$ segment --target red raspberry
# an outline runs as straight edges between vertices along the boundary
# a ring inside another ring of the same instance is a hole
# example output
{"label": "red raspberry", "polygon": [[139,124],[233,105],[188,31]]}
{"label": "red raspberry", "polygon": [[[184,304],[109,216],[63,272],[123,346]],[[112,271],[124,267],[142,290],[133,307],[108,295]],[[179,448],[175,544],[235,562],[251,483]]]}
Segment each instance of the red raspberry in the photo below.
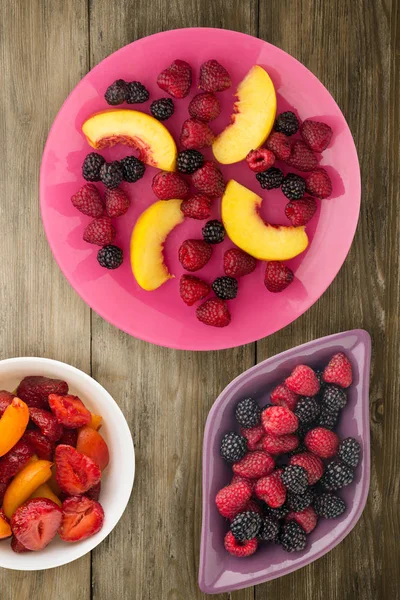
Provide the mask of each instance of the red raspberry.
{"label": "red raspberry", "polygon": [[246,557],[250,556],[255,553],[258,547],[258,542],[256,538],[244,542],[240,542],[236,540],[231,531],[226,534],[224,541],[224,546],[228,553],[236,557]]}
{"label": "red raspberry", "polygon": [[190,271],[196,271],[204,267],[210,259],[212,254],[212,247],[203,240],[190,239],[183,242],[179,250],[179,260],[184,269]]}
{"label": "red raspberry", "polygon": [[201,220],[208,219],[211,215],[211,200],[206,195],[202,194],[197,194],[188,199],[183,201],[181,205],[181,210],[185,217]]}
{"label": "red raspberry", "polygon": [[330,142],[332,137],[332,128],[325,123],[311,120],[305,120],[300,127],[300,132],[303,139],[310,149],[316,152],[322,152],[326,149]]}
{"label": "red raspberry", "polygon": [[163,200],[178,199],[185,199],[189,193],[189,184],[176,173],[161,171],[154,176],[152,183],[152,189],[154,193],[158,198]]}
{"label": "red raspberry", "polygon": [[294,279],[294,275],[292,270],[288,267],[282,263],[278,261],[271,261],[267,263],[265,274],[264,283],[268,291],[275,293],[280,292],[287,288]]}
{"label": "red raspberry", "polygon": [[317,209],[317,205],[315,199],[311,197],[305,197],[299,200],[294,200],[290,202],[286,205],[285,212],[286,216],[291,222],[292,226],[303,226],[307,224],[311,219],[314,215]]}
{"label": "red raspberry", "polygon": [[258,480],[255,487],[255,492],[256,496],[265,502],[270,508],[277,508],[283,505],[286,499],[286,489],[281,480],[281,470],[278,470],[271,474]]}
{"label": "red raspberry", "polygon": [[316,156],[304,142],[300,140],[295,140],[292,146],[290,157],[286,161],[288,165],[297,169],[301,171],[312,171],[318,166],[318,161]]}
{"label": "red raspberry", "polygon": [[126,213],[130,205],[130,200],[126,192],[120,188],[114,189],[106,189],[104,197],[105,199],[105,203],[106,213],[109,218],[121,216]]}
{"label": "red raspberry", "polygon": [[318,518],[313,507],[310,506],[300,512],[289,512],[286,518],[287,521],[296,521],[304,530],[307,535],[316,527]]}
{"label": "red raspberry", "polygon": [[1,390],[3,391],[0,391],[0,419],[6,409],[15,397],[14,394],[11,393],[5,390]]}
{"label": "red raspberry", "polygon": [[13,448],[0,459],[0,487],[3,483],[5,484],[21,470],[34,453],[32,446],[23,438],[16,443]]}
{"label": "red raspberry", "polygon": [[32,447],[35,453],[42,460],[52,460],[54,451],[55,444],[52,442],[40,432],[37,430],[31,430],[33,431],[28,431],[23,435],[23,440],[29,443]]}
{"label": "red raspberry", "polygon": [[[244,483],[249,486],[252,491],[253,491],[254,487],[256,482],[255,481],[239,475],[234,475],[231,481],[231,484],[234,484],[240,482]],[[248,510],[247,508],[244,510]],[[251,502],[251,501],[252,500],[248,501]]]}
{"label": "red raspberry", "polygon": [[194,119],[188,119],[183,124],[180,138],[180,142],[183,148],[188,149],[200,149],[210,147],[214,141],[215,135],[207,123]]}
{"label": "red raspberry", "polygon": [[209,284],[194,276],[190,275],[182,275],[180,281],[180,295],[182,299],[188,306],[192,306],[196,302],[206,297],[209,293],[211,288],[210,288]]}
{"label": "red raspberry", "polygon": [[241,481],[224,487],[217,493],[215,501],[218,510],[223,517],[229,518],[233,518],[242,511],[250,499],[252,494],[251,488],[245,483]]}
{"label": "red raspberry", "polygon": [[68,393],[68,384],[64,381],[41,376],[26,376],[20,383],[17,389],[17,396],[25,402],[29,407],[48,408],[48,396],[53,393],[61,395],[64,395]]}
{"label": "red raspberry", "polygon": [[102,217],[95,219],[88,224],[84,231],[83,236],[84,241],[89,243],[98,245],[102,246],[107,245],[112,243],[116,235],[116,231],[109,217]]}
{"label": "red raspberry", "polygon": [[290,434],[275,436],[268,434],[266,434],[260,443],[263,450],[273,455],[284,454],[292,451],[296,449],[299,445],[299,441],[296,435]]}
{"label": "red raspberry", "polygon": [[210,161],[206,161],[203,166],[192,175],[192,183],[197,190],[211,197],[218,197],[222,195],[225,189],[225,182],[222,174],[220,170],[216,165],[216,164]]}
{"label": "red raspberry", "polygon": [[160,88],[168,93],[172,96],[179,99],[186,97],[188,95],[192,81],[192,73],[190,65],[186,62],[178,59],[174,61],[171,65],[159,74],[157,79],[157,83]]}
{"label": "red raspberry", "polygon": [[295,455],[290,458],[289,463],[291,465],[297,465],[303,467],[307,471],[308,479],[308,484],[313,485],[321,478],[324,472],[324,464],[320,458],[308,452],[304,452]]}
{"label": "red raspberry", "polygon": [[256,259],[238,248],[231,248],[224,253],[224,271],[227,276],[236,277],[240,277],[249,274],[255,270],[257,262]]}
{"label": "red raspberry", "polygon": [[280,384],[271,392],[270,399],[273,404],[284,406],[288,408],[293,411],[296,407],[298,399],[298,395],[293,392],[287,388],[284,384]]}
{"label": "red raspberry", "polygon": [[330,458],[336,454],[339,444],[339,438],[335,433],[322,427],[318,427],[307,432],[304,441],[305,445],[310,452],[322,458]]}
{"label": "red raspberry", "polygon": [[84,214],[96,218],[103,216],[104,206],[99,192],[94,184],[86,184],[74,195],[72,196],[71,201],[74,207]]}
{"label": "red raspberry", "polygon": [[227,70],[216,60],[212,59],[207,61],[201,65],[200,70],[199,87],[206,92],[220,92],[230,88],[232,84],[230,76]]}
{"label": "red raspberry", "polygon": [[204,92],[196,95],[190,102],[188,110],[191,117],[203,121],[208,122],[217,118],[221,111],[219,100],[215,94]]}
{"label": "red raspberry", "polygon": [[342,352],[341,352],[334,355],[329,362],[323,373],[323,379],[326,383],[335,384],[343,388],[347,388],[351,385],[353,377],[352,372],[352,366],[346,355]]}
{"label": "red raspberry", "polygon": [[306,192],[313,196],[323,199],[327,198],[331,195],[332,191],[332,183],[326,170],[322,168],[319,168],[312,172],[306,179]]}
{"label": "red raspberry", "polygon": [[261,417],[264,430],[269,434],[278,436],[292,433],[298,429],[298,418],[291,410],[283,406],[273,406],[265,409],[262,413]]}
{"label": "red raspberry", "polygon": [[213,298],[205,301],[201,306],[197,308],[196,313],[197,319],[207,325],[218,327],[224,327],[230,324],[231,318],[228,308],[224,300],[217,298]]}
{"label": "red raspberry", "polygon": [[273,131],[268,138],[266,142],[266,148],[273,152],[277,159],[287,161],[291,154],[291,144],[289,138],[282,133]]}
{"label": "red raspberry", "polygon": [[254,172],[258,173],[267,170],[272,167],[275,161],[275,157],[274,153],[266,148],[260,148],[256,150],[251,150],[246,157],[246,161],[250,169]]}
{"label": "red raspberry", "polygon": [[269,454],[261,451],[254,451],[247,454],[239,461],[233,464],[232,468],[234,473],[243,477],[251,479],[258,479],[271,473],[275,466],[275,462]]}
{"label": "red raspberry", "polygon": [[42,409],[31,407],[29,410],[30,418],[35,425],[40,429],[42,434],[46,437],[52,442],[58,441],[61,437],[63,433],[63,428],[57,421],[56,417],[49,411]]}
{"label": "red raspberry", "polygon": [[289,377],[285,381],[286,386],[291,390],[296,393],[303,396],[313,396],[317,394],[320,388],[320,385],[317,377],[313,369],[305,365],[297,365]]}
{"label": "red raspberry", "polygon": [[253,451],[257,449],[257,444],[265,434],[264,430],[261,424],[257,426],[250,428],[241,428],[241,435],[247,439],[247,446],[248,450]]}

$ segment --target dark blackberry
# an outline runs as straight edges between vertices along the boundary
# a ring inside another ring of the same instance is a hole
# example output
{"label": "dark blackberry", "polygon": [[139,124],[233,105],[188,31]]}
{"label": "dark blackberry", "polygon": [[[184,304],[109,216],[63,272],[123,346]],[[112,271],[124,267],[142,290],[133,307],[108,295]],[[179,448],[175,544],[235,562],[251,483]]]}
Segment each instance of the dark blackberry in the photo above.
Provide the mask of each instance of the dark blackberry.
{"label": "dark blackberry", "polygon": [[321,411],[321,407],[319,402],[313,397],[301,397],[298,401],[294,413],[298,418],[301,424],[306,424],[311,423],[316,420],[319,415]]}
{"label": "dark blackberry", "polygon": [[310,424],[300,423],[298,429],[296,430],[296,434],[300,441],[302,442],[305,436],[308,432],[310,429]]}
{"label": "dark blackberry", "polygon": [[121,104],[126,101],[127,96],[128,92],[128,87],[127,83],[123,80],[119,79],[109,86],[106,91],[104,96],[106,101],[109,105],[117,105]]}
{"label": "dark blackberry", "polygon": [[359,461],[361,450],[360,444],[353,438],[349,437],[341,441],[339,446],[338,455],[343,462],[349,466],[353,468],[357,467]]}
{"label": "dark blackberry", "polygon": [[123,260],[123,251],[118,247],[114,245],[107,245],[100,249],[97,255],[97,259],[101,267],[109,269],[116,269],[122,264]]}
{"label": "dark blackberry", "polygon": [[226,300],[232,299],[236,298],[238,290],[238,283],[236,279],[232,277],[226,276],[222,276],[217,278],[216,278],[212,284],[212,288],[217,297]]}
{"label": "dark blackberry", "polygon": [[225,434],[221,442],[220,451],[221,456],[228,462],[236,462],[240,460],[247,452],[247,439],[240,435],[235,432],[230,432]]}
{"label": "dark blackberry", "polygon": [[242,542],[252,539],[258,535],[262,523],[262,519],[260,515],[255,512],[250,511],[246,511],[237,515],[233,520],[230,526],[230,530],[237,541]]}
{"label": "dark blackberry", "polygon": [[275,406],[277,406],[271,403],[268,403],[264,405],[261,408],[261,412],[262,412],[268,408]]}
{"label": "dark blackberry", "polygon": [[278,521],[269,517],[265,517],[262,521],[261,527],[258,533],[258,539],[264,541],[275,541],[278,535],[279,531],[279,526]]}
{"label": "dark blackberry", "polygon": [[303,494],[295,494],[291,492],[288,492],[286,500],[290,510],[296,512],[300,512],[312,504],[314,500],[315,496],[315,490],[309,486]]}
{"label": "dark blackberry", "polygon": [[256,174],[256,178],[260,184],[261,188],[270,190],[271,189],[280,187],[284,178],[284,174],[280,169],[275,167],[272,167],[267,170]]}
{"label": "dark blackberry", "polygon": [[134,156],[131,155],[121,159],[120,163],[122,167],[123,174],[123,178],[126,182],[133,183],[137,181],[143,177],[145,170],[145,166],[143,162]]}
{"label": "dark blackberry", "polygon": [[320,481],[321,485],[328,491],[334,491],[342,488],[352,483],[354,476],[353,469],[340,460],[335,459],[326,465],[325,471]]}
{"label": "dark blackberry", "polygon": [[160,121],[163,121],[168,119],[173,115],[174,111],[174,106],[173,102],[171,98],[162,98],[152,102],[150,106],[150,111],[153,116]]}
{"label": "dark blackberry", "polygon": [[117,188],[123,179],[123,171],[121,165],[119,161],[114,161],[110,163],[105,162],[102,166],[100,170],[100,177],[103,184],[109,189],[113,189]]}
{"label": "dark blackberry", "polygon": [[240,426],[246,428],[251,428],[256,426],[260,423],[261,417],[261,410],[257,402],[252,398],[246,398],[239,401],[236,406],[235,413],[235,417]]}
{"label": "dark blackberry", "polygon": [[285,523],[279,535],[279,542],[284,550],[288,552],[301,551],[305,548],[307,540],[306,534],[302,527],[298,523],[294,521],[290,521],[287,523]]}
{"label": "dark blackberry", "polygon": [[325,383],[323,380],[323,370],[315,369],[314,370],[314,371],[320,385],[320,391],[322,391],[326,384]]}
{"label": "dark blackberry", "polygon": [[202,232],[204,240],[205,241],[210,244],[218,244],[224,241],[225,234],[225,230],[223,224],[218,220],[211,220],[206,223],[206,225],[202,228]]}
{"label": "dark blackberry", "polygon": [[307,489],[308,485],[308,477],[306,469],[298,465],[288,465],[284,470],[281,476],[281,480],[283,484],[287,489],[289,491],[295,494],[304,494]]}
{"label": "dark blackberry", "polygon": [[149,93],[147,89],[146,89],[144,85],[137,81],[134,81],[127,84],[127,92],[126,101],[128,104],[145,103],[149,98]]}
{"label": "dark blackberry", "polygon": [[286,136],[290,136],[294,134],[298,131],[299,127],[299,122],[297,117],[292,111],[287,111],[280,114],[276,119],[274,127],[275,131],[285,134]]}
{"label": "dark blackberry", "polygon": [[290,511],[290,509],[287,504],[285,504],[280,507],[276,508],[272,508],[265,504],[265,509],[266,515],[275,520],[280,520],[286,517],[287,515]]}
{"label": "dark blackberry", "polygon": [[288,173],[283,180],[281,187],[283,193],[289,200],[293,200],[300,199],[304,196],[306,184],[304,178],[296,174],[292,173]]}
{"label": "dark blackberry", "polygon": [[203,166],[204,162],[204,157],[200,151],[194,149],[190,149],[179,152],[177,159],[177,168],[179,172],[186,174],[191,174]]}
{"label": "dark blackberry", "polygon": [[318,426],[323,427],[330,430],[334,429],[337,423],[339,416],[339,411],[331,412],[327,410],[325,406],[322,406],[321,413],[319,417],[317,422]]}
{"label": "dark blackberry", "polygon": [[105,161],[104,157],[99,154],[95,152],[92,152],[87,155],[82,165],[82,174],[84,179],[88,181],[95,182],[100,181],[100,170]]}
{"label": "dark blackberry", "polygon": [[325,409],[330,412],[335,413],[346,406],[347,400],[347,396],[345,391],[337,386],[333,385],[327,385],[323,392],[322,399],[322,403]]}
{"label": "dark blackberry", "polygon": [[335,495],[330,493],[323,493],[315,500],[314,505],[314,509],[318,516],[329,519],[338,517],[345,511],[346,507],[345,503],[342,499]]}

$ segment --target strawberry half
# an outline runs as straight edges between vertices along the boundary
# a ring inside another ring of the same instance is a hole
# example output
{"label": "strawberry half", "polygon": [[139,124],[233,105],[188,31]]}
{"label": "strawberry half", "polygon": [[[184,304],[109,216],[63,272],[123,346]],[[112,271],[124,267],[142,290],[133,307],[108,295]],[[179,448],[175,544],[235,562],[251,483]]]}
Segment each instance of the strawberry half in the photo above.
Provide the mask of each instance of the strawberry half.
{"label": "strawberry half", "polygon": [[26,403],[29,407],[48,408],[48,398],[50,394],[64,395],[68,393],[68,384],[64,381],[41,376],[26,376],[20,383],[17,389],[17,396]]}
{"label": "strawberry half", "polygon": [[59,534],[62,540],[66,542],[75,542],[83,540],[97,533],[102,528],[104,521],[104,511],[101,505],[97,501],[84,496],[72,496],[64,501],[62,507],[62,519]]}
{"label": "strawberry half", "polygon": [[79,397],[70,395],[60,396],[52,393],[49,397],[49,405],[58,422],[64,426],[71,429],[82,427],[88,424],[91,419],[91,413],[83,404]]}
{"label": "strawberry half", "polygon": [[56,474],[56,479],[59,486],[64,492],[71,495],[82,494],[97,484],[101,478],[101,471],[98,465],[90,458],[82,454],[72,447],[65,445],[58,445],[55,452]]}
{"label": "strawberry half", "polygon": [[46,437],[52,442],[58,441],[61,437],[63,433],[63,427],[58,422],[55,416],[49,411],[42,409],[31,407],[29,410],[30,418],[35,425],[40,429],[42,434]]}
{"label": "strawberry half", "polygon": [[30,500],[18,508],[12,517],[11,522],[11,527],[14,535],[17,540],[25,549],[33,551],[39,551],[46,547],[54,538],[61,523],[62,515],[61,509],[51,500],[44,498],[35,498]]}

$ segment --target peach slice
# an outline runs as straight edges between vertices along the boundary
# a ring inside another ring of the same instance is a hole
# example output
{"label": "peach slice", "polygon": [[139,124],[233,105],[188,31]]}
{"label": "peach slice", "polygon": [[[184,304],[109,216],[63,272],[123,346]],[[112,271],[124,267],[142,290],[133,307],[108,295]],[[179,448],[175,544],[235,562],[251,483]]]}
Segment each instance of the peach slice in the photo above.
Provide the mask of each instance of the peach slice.
{"label": "peach slice", "polygon": [[88,424],[88,426],[97,431],[101,428],[103,419],[101,415],[96,415],[98,414],[91,413],[91,420]]}
{"label": "peach slice", "polygon": [[235,94],[238,99],[234,106],[234,112],[232,116],[232,123],[226,127],[213,143],[213,150],[215,158],[222,164],[230,164],[238,162],[244,159],[250,151],[259,148],[266,140],[273,126],[276,113],[276,96],[274,86],[268,74],[262,67],[254,65],[239,85]]}
{"label": "peach slice", "polygon": [[166,201],[161,200],[154,203],[143,212],[137,221],[132,233],[131,242],[131,264],[133,273],[139,285],[148,292],[154,290],[173,277],[164,263],[163,246],[168,234],[179,224],[183,222],[184,216],[180,208],[182,200],[173,199]]}
{"label": "peach slice", "polygon": [[13,515],[17,508],[23,504],[34,492],[37,488],[51,478],[51,470],[52,462],[44,460],[37,461],[30,461],[14,478],[9,485],[5,493],[3,503],[3,508],[6,515],[9,519]]}
{"label": "peach slice", "polygon": [[50,500],[57,504],[60,508],[62,505],[62,503],[56,494],[55,494],[47,483],[44,483],[37,488],[30,497],[30,499],[35,498],[45,498]]}
{"label": "peach slice", "polygon": [[88,426],[80,428],[78,435],[77,445],[76,447],[77,451],[89,457],[99,466],[102,471],[106,468],[109,462],[109,452],[108,447],[105,441],[99,432]]}
{"label": "peach slice", "polygon": [[29,410],[27,404],[18,398],[14,398],[11,403],[6,409],[0,421],[0,457],[4,455],[11,450],[16,443],[21,439],[25,431],[29,421]]}
{"label": "peach slice", "polygon": [[11,537],[12,533],[11,527],[7,517],[2,509],[0,509],[0,540],[5,539]]}
{"label": "peach slice", "polygon": [[96,149],[100,149],[120,143],[135,147],[139,152],[139,158],[148,165],[156,167],[165,171],[174,171],[176,167],[177,148],[174,140],[166,127],[156,119],[142,112],[128,109],[113,109],[94,114],[83,123],[82,130],[89,144]]}
{"label": "peach slice", "polygon": [[258,212],[262,202],[262,198],[244,186],[234,180],[230,180],[227,185],[222,200],[222,219],[227,233],[233,243],[252,256],[261,260],[276,261],[291,259],[303,252],[308,247],[308,238],[304,227],[273,226],[265,223],[260,216]]}

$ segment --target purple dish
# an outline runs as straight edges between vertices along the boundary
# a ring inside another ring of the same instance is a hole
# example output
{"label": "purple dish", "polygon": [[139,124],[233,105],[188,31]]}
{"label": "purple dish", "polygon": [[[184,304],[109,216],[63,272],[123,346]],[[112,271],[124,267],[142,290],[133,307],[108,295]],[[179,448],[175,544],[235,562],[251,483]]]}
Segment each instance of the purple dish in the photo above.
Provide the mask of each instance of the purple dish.
{"label": "purple dish", "polygon": [[[351,330],[315,340],[272,357],[246,371],[227,386],[218,398],[211,409],[206,423],[203,447],[203,516],[200,553],[199,586],[202,591],[209,594],[228,592],[268,581],[280,577],[311,563],[328,552],[343,540],[355,525],[362,514],[368,494],[370,478],[369,386],[371,343],[369,334],[363,330]],[[223,541],[228,528],[227,523],[218,512],[214,502],[217,491],[229,483],[232,477],[231,468],[219,456],[219,442],[226,431],[239,429],[234,417],[234,407],[237,401],[246,396],[253,396],[262,403],[266,403],[271,390],[286,377],[297,364],[304,363],[316,368],[324,366],[333,354],[343,350],[352,361],[354,378],[349,392],[347,406],[343,410],[337,431],[340,438],[354,436],[362,445],[362,454],[353,483],[339,492],[347,506],[346,512],[339,518],[332,520],[319,519],[317,528],[309,535],[306,550],[296,553],[287,553],[278,546],[264,545],[251,557],[237,558],[228,554],[224,548]]]}

